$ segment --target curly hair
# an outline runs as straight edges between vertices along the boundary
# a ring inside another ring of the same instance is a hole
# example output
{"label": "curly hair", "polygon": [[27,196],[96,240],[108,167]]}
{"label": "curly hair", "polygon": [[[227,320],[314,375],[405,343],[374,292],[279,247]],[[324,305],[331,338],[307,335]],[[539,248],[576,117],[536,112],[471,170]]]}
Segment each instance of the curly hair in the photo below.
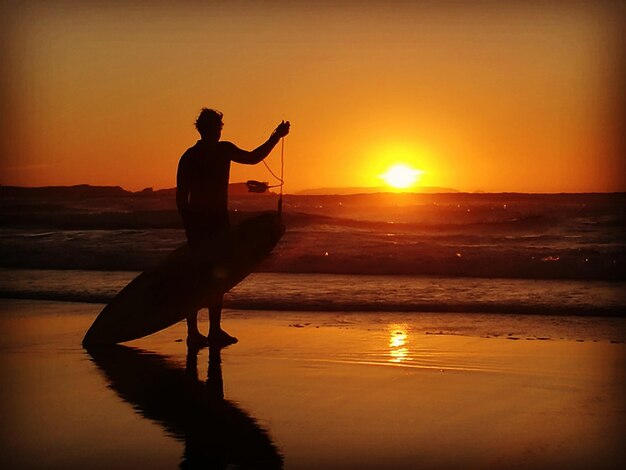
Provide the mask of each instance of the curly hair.
{"label": "curly hair", "polygon": [[222,120],[223,114],[220,112],[213,109],[206,108],[202,108],[201,112],[195,122],[195,126],[198,131],[201,135],[212,133],[222,129],[223,125]]}

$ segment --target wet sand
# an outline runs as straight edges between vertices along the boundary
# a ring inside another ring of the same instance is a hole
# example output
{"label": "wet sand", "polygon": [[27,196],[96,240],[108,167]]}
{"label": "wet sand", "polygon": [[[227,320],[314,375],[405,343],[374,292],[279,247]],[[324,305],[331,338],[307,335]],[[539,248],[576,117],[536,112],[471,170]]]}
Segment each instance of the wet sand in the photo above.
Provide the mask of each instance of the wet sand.
{"label": "wet sand", "polygon": [[91,304],[2,300],[0,304],[0,357],[3,380],[0,396],[2,416],[0,464],[1,468],[172,468],[185,467],[226,468],[228,464],[249,468],[505,468],[621,468],[626,462],[622,432],[626,427],[626,352],[624,319],[487,315],[225,311],[224,327],[241,341],[219,353],[187,354],[182,323],[157,334],[111,350],[86,352],[80,345],[81,337],[103,306]]}

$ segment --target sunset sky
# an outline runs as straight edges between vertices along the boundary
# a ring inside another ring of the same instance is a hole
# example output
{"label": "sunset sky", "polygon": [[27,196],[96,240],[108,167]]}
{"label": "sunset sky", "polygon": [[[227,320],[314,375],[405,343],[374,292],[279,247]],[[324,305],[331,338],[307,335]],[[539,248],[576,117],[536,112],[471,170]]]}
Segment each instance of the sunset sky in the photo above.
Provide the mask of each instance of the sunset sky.
{"label": "sunset sky", "polygon": [[[598,3],[569,1],[535,2],[333,2],[41,2],[27,1],[1,6],[2,74],[2,144],[0,184],[29,186],[78,184],[119,185],[131,190],[174,187],[178,157],[198,139],[193,123],[201,107],[212,107],[224,112],[223,138],[249,150],[262,143],[282,118],[292,122],[292,131],[285,141],[286,192],[310,188],[383,185],[382,175],[394,164],[404,163],[420,173],[419,184],[464,190],[539,192],[626,191],[626,165],[622,140],[624,52],[623,31],[624,7],[615,2]],[[271,180],[265,168],[233,165],[231,181]],[[279,148],[267,160],[274,169],[279,169]]]}

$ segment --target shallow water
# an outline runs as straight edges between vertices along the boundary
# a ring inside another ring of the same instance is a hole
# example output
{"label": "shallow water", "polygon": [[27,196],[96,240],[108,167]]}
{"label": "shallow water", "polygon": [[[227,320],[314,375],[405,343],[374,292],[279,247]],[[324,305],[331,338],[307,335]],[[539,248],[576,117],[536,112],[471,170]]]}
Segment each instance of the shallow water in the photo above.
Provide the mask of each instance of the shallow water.
{"label": "shallow water", "polygon": [[[349,311],[448,312],[604,316],[626,316],[626,284],[621,282],[558,280],[491,279],[423,276],[262,273],[261,273],[253,273],[225,296],[226,306],[239,309]],[[102,303],[111,301],[118,292],[139,273],[119,271],[51,270],[16,270],[0,269],[0,297]]]}

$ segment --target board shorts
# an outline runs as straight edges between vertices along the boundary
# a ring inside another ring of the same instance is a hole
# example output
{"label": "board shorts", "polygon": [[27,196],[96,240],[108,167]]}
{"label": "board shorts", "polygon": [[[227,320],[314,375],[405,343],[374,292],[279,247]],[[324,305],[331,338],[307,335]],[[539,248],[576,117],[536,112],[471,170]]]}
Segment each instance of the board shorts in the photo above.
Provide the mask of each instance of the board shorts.
{"label": "board shorts", "polygon": [[205,214],[189,214],[185,222],[185,228],[188,244],[192,247],[209,239],[218,233],[229,228],[230,226],[228,213],[227,212],[220,214],[213,214],[209,215]]}

